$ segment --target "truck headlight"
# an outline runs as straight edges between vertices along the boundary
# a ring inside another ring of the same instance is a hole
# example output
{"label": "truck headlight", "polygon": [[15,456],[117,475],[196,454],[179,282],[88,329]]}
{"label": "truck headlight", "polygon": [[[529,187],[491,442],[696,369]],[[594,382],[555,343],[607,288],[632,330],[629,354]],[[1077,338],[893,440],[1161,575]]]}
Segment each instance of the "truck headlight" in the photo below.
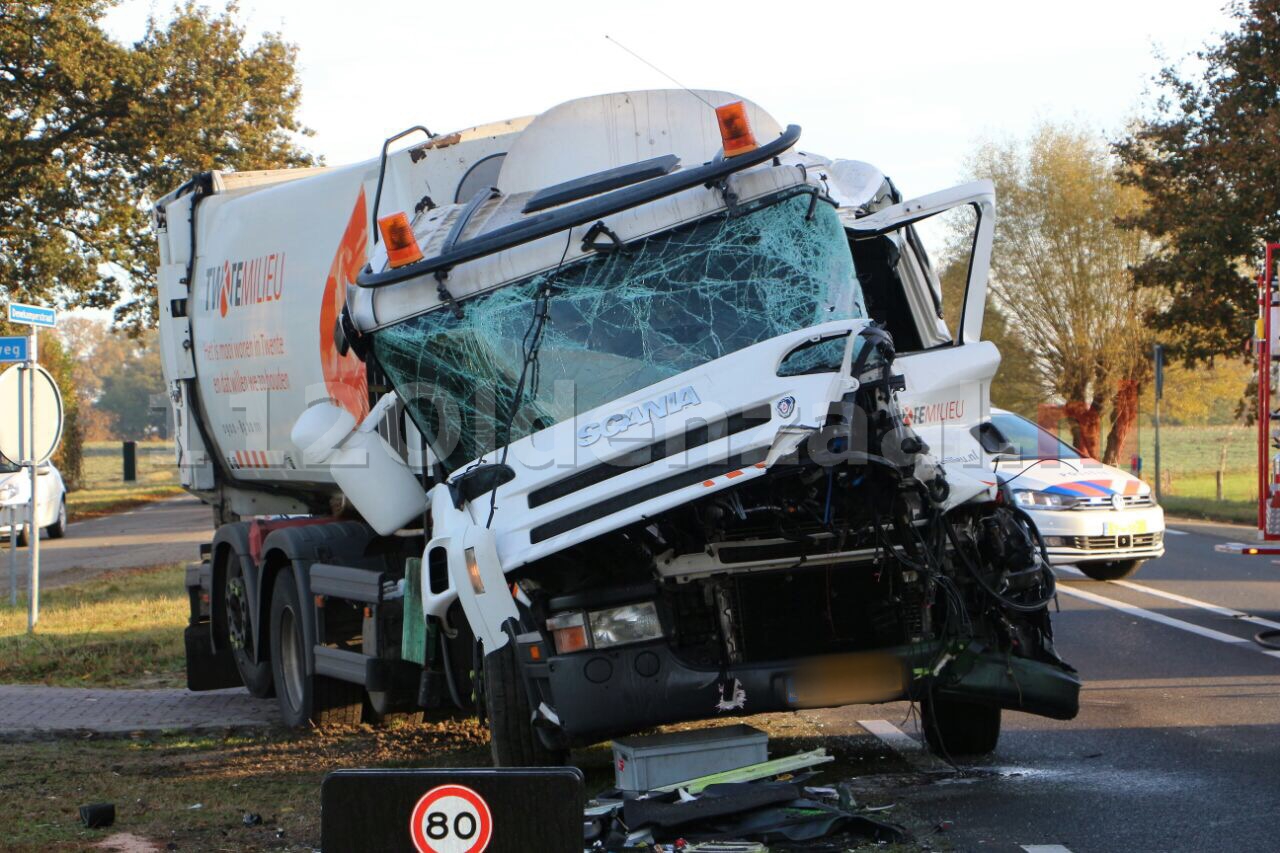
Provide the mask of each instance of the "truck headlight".
{"label": "truck headlight", "polygon": [[0,502],[8,502],[14,499],[18,496],[20,489],[16,484],[10,483],[0,485]]}
{"label": "truck headlight", "polygon": [[590,612],[589,619],[593,644],[594,648],[601,648],[645,641],[660,638],[662,633],[656,606],[653,601]]}
{"label": "truck headlight", "polygon": [[655,602],[645,602],[583,613],[579,611],[559,614],[548,619],[546,624],[553,637],[557,654],[565,654],[594,648],[599,649],[657,639],[663,636],[662,629]]}
{"label": "truck headlight", "polygon": [[1025,508],[1055,510],[1072,508],[1080,502],[1078,497],[1051,492],[1031,490],[1014,490],[1013,495],[1014,502],[1018,505]]}

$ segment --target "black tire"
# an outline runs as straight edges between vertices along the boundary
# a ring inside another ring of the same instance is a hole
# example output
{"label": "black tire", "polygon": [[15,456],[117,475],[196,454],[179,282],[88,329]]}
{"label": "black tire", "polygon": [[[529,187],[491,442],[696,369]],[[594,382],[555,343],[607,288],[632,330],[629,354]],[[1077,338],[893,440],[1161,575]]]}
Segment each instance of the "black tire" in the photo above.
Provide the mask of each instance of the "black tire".
{"label": "black tire", "polygon": [[269,633],[271,640],[271,662],[275,689],[284,724],[292,728],[342,726],[353,726],[360,723],[363,703],[363,687],[320,675],[307,676],[305,669],[306,649],[315,642],[306,628],[292,571],[283,568],[276,577],[272,599]]}
{"label": "black tire", "polygon": [[29,526],[25,524],[19,526],[19,529],[17,537],[17,543],[18,547],[26,547],[29,545],[30,539],[28,534]]}
{"label": "black tire", "polygon": [[67,523],[65,497],[60,502],[58,515],[52,524],[45,528],[50,539],[60,539],[65,536]]}
{"label": "black tire", "polygon": [[988,754],[994,751],[998,743],[1001,726],[1001,708],[947,697],[929,696],[922,703],[922,721],[927,742],[932,752],[945,758]]}
{"label": "black tire", "polygon": [[1130,577],[1136,573],[1145,561],[1136,559],[1101,562],[1084,562],[1076,565],[1084,574],[1092,579],[1102,581],[1118,580]]}
{"label": "black tire", "polygon": [[562,766],[567,762],[569,751],[565,749],[551,749],[544,744],[533,726],[532,711],[515,656],[516,652],[515,644],[509,641],[504,647],[484,657],[481,677],[484,699],[484,710],[488,719],[492,760],[495,767],[539,767]]}
{"label": "black tire", "polygon": [[226,565],[222,573],[223,579],[222,591],[226,626],[227,641],[242,681],[250,694],[257,698],[268,698],[276,694],[269,653],[258,663],[253,661],[257,639],[254,635],[246,585],[238,556],[228,548],[224,557]]}

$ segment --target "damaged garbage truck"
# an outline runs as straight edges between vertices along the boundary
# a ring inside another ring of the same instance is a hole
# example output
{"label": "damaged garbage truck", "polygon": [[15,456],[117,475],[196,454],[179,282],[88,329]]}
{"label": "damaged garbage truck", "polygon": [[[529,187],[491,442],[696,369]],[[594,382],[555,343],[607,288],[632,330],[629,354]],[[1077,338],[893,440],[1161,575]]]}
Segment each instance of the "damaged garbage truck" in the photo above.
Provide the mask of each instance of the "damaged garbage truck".
{"label": "damaged garbage truck", "polygon": [[[155,204],[161,340],[183,486],[213,507],[218,528],[186,575],[191,611],[185,638],[190,689],[245,685],[255,696],[275,695],[289,725],[351,723],[457,705],[487,720],[497,765],[562,763],[570,747],[676,721],[909,698],[920,701],[931,747],[951,755],[993,750],[1004,708],[1066,719],[1077,713],[1079,680],[1053,649],[1049,609],[1055,581],[1036,527],[1001,491],[991,467],[1000,440],[983,427],[999,352],[980,337],[995,210],[992,186],[984,181],[905,201],[876,167],[798,149],[802,130],[725,91],[643,91],[577,99],[537,115],[419,139],[388,139],[379,158],[350,167],[200,174]],[[922,219],[965,206],[976,213],[963,305],[944,315],[940,282],[914,225]]]}

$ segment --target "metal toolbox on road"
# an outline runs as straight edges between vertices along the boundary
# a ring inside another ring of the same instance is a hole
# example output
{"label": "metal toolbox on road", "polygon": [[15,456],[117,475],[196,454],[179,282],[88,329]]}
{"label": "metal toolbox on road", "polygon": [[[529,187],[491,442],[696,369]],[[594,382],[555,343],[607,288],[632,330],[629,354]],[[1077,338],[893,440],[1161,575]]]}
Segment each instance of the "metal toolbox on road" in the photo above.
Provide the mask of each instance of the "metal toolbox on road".
{"label": "metal toolbox on road", "polygon": [[717,728],[656,735],[617,738],[613,743],[613,752],[616,787],[624,791],[643,791],[720,772],[767,761],[768,734],[748,725],[741,724]]}

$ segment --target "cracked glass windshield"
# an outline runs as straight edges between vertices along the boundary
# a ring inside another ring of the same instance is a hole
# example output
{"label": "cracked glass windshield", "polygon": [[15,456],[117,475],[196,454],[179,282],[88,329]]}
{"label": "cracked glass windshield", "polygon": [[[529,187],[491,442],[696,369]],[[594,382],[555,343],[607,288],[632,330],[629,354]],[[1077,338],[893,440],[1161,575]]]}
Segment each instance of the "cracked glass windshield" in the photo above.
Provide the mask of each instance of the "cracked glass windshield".
{"label": "cracked glass windshield", "polygon": [[461,319],[446,309],[432,311],[375,333],[374,351],[435,452],[450,471],[494,449],[506,435],[505,423],[524,367],[526,342],[542,291],[547,293],[545,325],[536,362],[527,369],[520,410],[509,428],[511,441],[710,361],[772,337],[831,320],[864,317],[865,309],[846,237],[833,208],[820,202],[809,218],[810,195],[792,197],[730,218],[721,215],[610,254],[602,254],[466,301]]}

